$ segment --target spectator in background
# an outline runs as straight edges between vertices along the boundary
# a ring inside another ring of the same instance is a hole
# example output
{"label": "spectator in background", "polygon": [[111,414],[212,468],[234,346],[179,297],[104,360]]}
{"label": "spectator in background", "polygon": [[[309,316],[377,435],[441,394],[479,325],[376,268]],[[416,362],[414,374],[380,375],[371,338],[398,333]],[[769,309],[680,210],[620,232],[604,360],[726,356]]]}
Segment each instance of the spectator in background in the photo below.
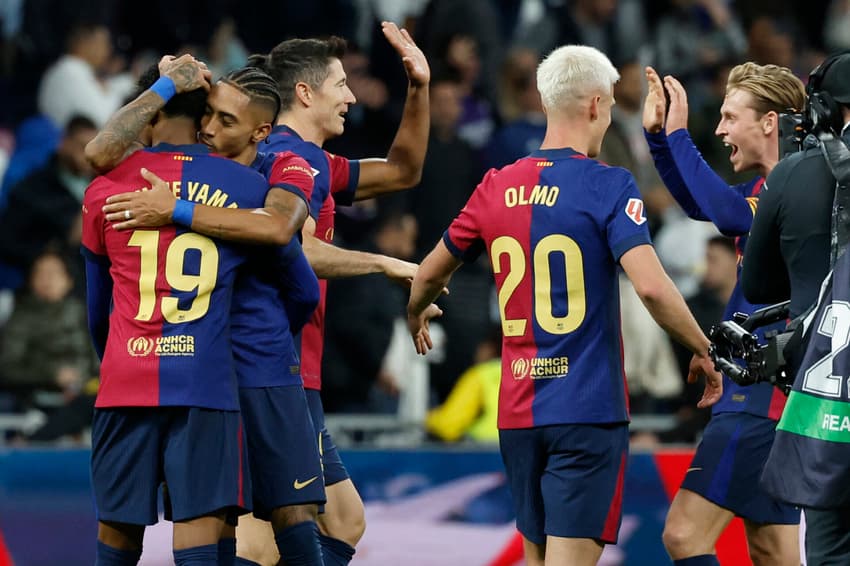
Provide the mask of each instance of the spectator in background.
{"label": "spectator in background", "polygon": [[80,23],[72,28],[67,39],[67,52],[46,71],[40,83],[38,95],[38,110],[52,120],[57,127],[64,129],[75,114],[87,117],[99,127],[103,126],[107,120],[120,106],[123,100],[134,88],[133,82],[129,75],[120,75],[103,79],[98,76],[105,68],[112,54],[111,37],[109,29],[101,24]]}
{"label": "spectator in background", "polygon": [[850,49],[850,0],[832,0],[830,3],[828,14],[824,21],[823,35],[825,45],[829,51],[837,51]]}
{"label": "spectator in background", "polygon": [[504,63],[500,79],[499,113],[506,124],[496,132],[486,151],[485,161],[488,167],[499,168],[527,155],[539,147],[544,137],[546,121],[541,102],[535,83],[536,68],[539,61],[539,54],[532,49],[519,47],[509,52]]}
{"label": "spectator in background", "polygon": [[491,102],[487,97],[481,83],[482,62],[479,51],[479,45],[474,37],[461,32],[451,37],[441,58],[447,71],[455,73],[462,93],[462,110],[458,124],[458,135],[477,150],[481,150],[489,141],[496,127],[496,120]]}
{"label": "spectator in background", "polygon": [[55,251],[47,251],[38,256],[31,269],[26,293],[17,302],[11,317],[4,327],[0,348],[0,374],[4,387],[16,390],[23,401],[34,391],[43,389],[63,392],[67,400],[73,399],[81,390],[85,382],[97,374],[96,359],[88,336],[84,305],[71,294],[72,280],[64,260]]}
{"label": "spectator in background", "polygon": [[410,208],[415,214],[419,223],[416,258],[422,258],[427,253],[432,242],[440,237],[446,225],[462,207],[476,185],[481,172],[475,153],[471,146],[459,137],[458,126],[462,111],[462,89],[459,83],[446,75],[432,78],[430,90],[430,109],[431,129],[421,181],[417,189],[403,195],[410,203]]}
{"label": "spectator in background", "polygon": [[793,69],[795,68],[795,52],[794,39],[790,28],[779,19],[763,16],[758,18],[750,25],[748,33],[748,52],[747,59],[760,64],[774,64]]}
{"label": "spectator in background", "polygon": [[647,31],[642,2],[634,0],[576,0],[569,2],[547,2],[547,14],[537,25],[533,26],[519,39],[522,44],[533,46],[540,52],[547,52],[557,45],[574,44],[590,45],[604,52],[613,60],[617,61],[629,56],[637,56],[640,50],[646,45]]}
{"label": "spectator in background", "polygon": [[431,61],[447,60],[446,54],[452,41],[459,37],[464,37],[475,46],[476,65],[479,67],[477,81],[481,95],[487,98],[490,104],[494,103],[500,64],[503,56],[504,40],[499,24],[499,15],[496,3],[491,0],[429,0],[417,24],[416,35],[422,39],[421,44],[423,50]]}
{"label": "spectator in background", "polygon": [[654,237],[654,246],[664,268],[686,300],[690,299],[698,292],[702,275],[705,269],[705,250],[708,239],[717,234],[717,229],[709,223],[700,222],[690,219],[678,205],[667,190],[653,190],[644,196],[646,206],[653,216],[660,220],[660,226]]}
{"label": "spectator in background", "polygon": [[[367,412],[386,408],[386,397],[396,397],[398,393],[398,380],[405,378],[380,371],[392,337],[394,322],[403,310],[406,298],[406,291],[382,275],[373,274],[341,281],[330,280],[328,287],[328,303],[325,332],[325,353],[323,357],[323,403],[327,412]],[[366,250],[406,260],[411,259],[415,249],[417,227],[416,220],[412,215],[392,212],[380,218]],[[384,393],[375,396],[374,387]]]}
{"label": "spectator in background", "polygon": [[32,262],[50,242],[55,242],[61,247],[73,237],[74,228],[79,229],[78,223],[84,191],[95,174],[85,158],[84,150],[86,145],[97,133],[95,125],[87,118],[76,116],[69,121],[65,134],[56,152],[47,165],[31,174],[9,190],[7,207],[0,213],[0,288],[16,288],[21,284],[24,274]]}
{"label": "spectator in background", "polygon": [[[404,195],[419,224],[419,236],[417,240],[417,259],[424,257],[432,243],[440,238],[445,228],[463,206],[479,180],[482,172],[475,152],[458,134],[458,123],[461,113],[462,90],[459,84],[448,75],[432,79],[430,94],[431,131],[421,181],[418,189]],[[459,270],[454,279],[450,295],[442,300],[446,312],[439,322],[450,338],[446,343],[445,359],[431,368],[431,385],[439,401],[445,399],[461,372],[472,364],[477,343],[490,324],[489,312],[490,278],[486,263],[472,263]]]}
{"label": "spectator in background", "polygon": [[427,432],[440,440],[454,442],[464,438],[477,442],[498,443],[497,421],[499,389],[501,377],[501,351],[502,339],[501,328],[497,326],[479,344],[475,353],[474,365],[466,370],[458,379],[445,402],[428,413],[425,425]]}
{"label": "spectator in background", "polygon": [[747,40],[740,23],[725,0],[673,0],[672,10],[660,19],[656,32],[656,64],[661,73],[677,75],[684,83],[700,78],[703,68],[743,56],[747,47]]}
{"label": "spectator in background", "polygon": [[62,130],[55,126],[51,120],[45,116],[35,115],[22,121],[15,129],[12,147],[13,151],[10,156],[8,166],[3,175],[0,187],[0,209],[4,208],[8,198],[9,189],[37,169],[45,165],[56,150],[62,138]]}
{"label": "spectator in background", "polygon": [[[707,334],[712,325],[722,320],[725,308],[731,296],[737,281],[737,253],[733,239],[718,235],[709,239],[706,249],[706,269],[699,292],[686,303],[703,331]],[[643,432],[635,434],[632,438],[632,445],[647,448],[655,447],[660,443],[694,443],[711,418],[711,410],[695,408],[702,391],[694,384],[685,384],[684,396],[681,400],[681,405],[676,414],[676,424],[670,429],[659,433]],[[687,370],[691,354],[674,342],[674,349],[680,369],[679,375],[683,375]]]}
{"label": "spectator in background", "polygon": [[599,159],[607,164],[626,168],[633,173],[642,195],[659,188],[663,189],[663,184],[655,169],[653,160],[644,138],[642,120],[643,82],[643,68],[637,59],[630,59],[619,64],[620,79],[614,86],[614,93],[616,104],[612,109],[612,121],[603,143]]}

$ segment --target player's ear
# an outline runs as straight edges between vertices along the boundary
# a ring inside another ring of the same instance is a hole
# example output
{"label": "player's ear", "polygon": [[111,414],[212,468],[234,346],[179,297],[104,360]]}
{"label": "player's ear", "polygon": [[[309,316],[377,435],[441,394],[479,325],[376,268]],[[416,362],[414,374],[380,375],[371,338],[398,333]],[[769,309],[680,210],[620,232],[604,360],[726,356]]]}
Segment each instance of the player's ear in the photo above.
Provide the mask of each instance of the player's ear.
{"label": "player's ear", "polygon": [[599,117],[599,107],[601,100],[601,96],[595,95],[590,99],[589,112],[591,122],[596,121]]}
{"label": "player's ear", "polygon": [[253,143],[259,143],[268,138],[271,132],[272,128],[272,123],[266,122],[259,125],[254,131],[251,139]]}
{"label": "player's ear", "polygon": [[297,98],[303,105],[308,107],[312,105],[313,94],[312,89],[307,83],[302,82],[298,82],[295,86],[295,93]]}
{"label": "player's ear", "polygon": [[770,111],[765,113],[761,120],[761,123],[764,135],[770,135],[777,126],[778,116],[775,111]]}

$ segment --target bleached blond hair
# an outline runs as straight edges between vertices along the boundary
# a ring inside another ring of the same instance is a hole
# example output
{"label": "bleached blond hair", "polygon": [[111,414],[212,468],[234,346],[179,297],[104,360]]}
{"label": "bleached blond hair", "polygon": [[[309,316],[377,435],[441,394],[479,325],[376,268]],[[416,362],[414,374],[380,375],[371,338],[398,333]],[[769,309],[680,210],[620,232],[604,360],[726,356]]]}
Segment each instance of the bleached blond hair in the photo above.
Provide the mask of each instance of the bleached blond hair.
{"label": "bleached blond hair", "polygon": [[544,108],[548,111],[569,108],[590,95],[609,93],[613,84],[619,80],[620,76],[617,70],[605,54],[593,47],[581,45],[566,45],[553,50],[537,67],[537,85]]}

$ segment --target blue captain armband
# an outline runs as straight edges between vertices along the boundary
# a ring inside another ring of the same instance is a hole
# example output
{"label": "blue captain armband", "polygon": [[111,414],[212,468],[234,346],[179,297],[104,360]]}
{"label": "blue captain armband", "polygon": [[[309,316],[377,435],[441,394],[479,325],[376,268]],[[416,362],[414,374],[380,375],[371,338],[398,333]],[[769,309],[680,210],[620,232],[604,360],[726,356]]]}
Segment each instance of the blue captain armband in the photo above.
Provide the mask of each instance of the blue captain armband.
{"label": "blue captain armband", "polygon": [[149,89],[157,94],[167,103],[176,93],[176,88],[172,78],[165,76],[161,76]]}
{"label": "blue captain armband", "polygon": [[177,198],[172,216],[172,221],[177,224],[190,228],[192,225],[195,203]]}

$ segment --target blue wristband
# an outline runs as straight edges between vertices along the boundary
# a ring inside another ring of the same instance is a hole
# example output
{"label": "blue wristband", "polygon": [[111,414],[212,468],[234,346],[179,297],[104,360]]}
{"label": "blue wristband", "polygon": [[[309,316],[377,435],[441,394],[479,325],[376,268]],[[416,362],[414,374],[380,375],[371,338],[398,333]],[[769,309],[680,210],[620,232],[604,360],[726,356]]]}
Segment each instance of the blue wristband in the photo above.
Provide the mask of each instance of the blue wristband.
{"label": "blue wristband", "polygon": [[177,198],[172,216],[173,222],[180,225],[191,228],[192,225],[195,203]]}
{"label": "blue wristband", "polygon": [[149,89],[157,94],[167,103],[176,93],[176,88],[172,79],[166,76],[161,76]]}

